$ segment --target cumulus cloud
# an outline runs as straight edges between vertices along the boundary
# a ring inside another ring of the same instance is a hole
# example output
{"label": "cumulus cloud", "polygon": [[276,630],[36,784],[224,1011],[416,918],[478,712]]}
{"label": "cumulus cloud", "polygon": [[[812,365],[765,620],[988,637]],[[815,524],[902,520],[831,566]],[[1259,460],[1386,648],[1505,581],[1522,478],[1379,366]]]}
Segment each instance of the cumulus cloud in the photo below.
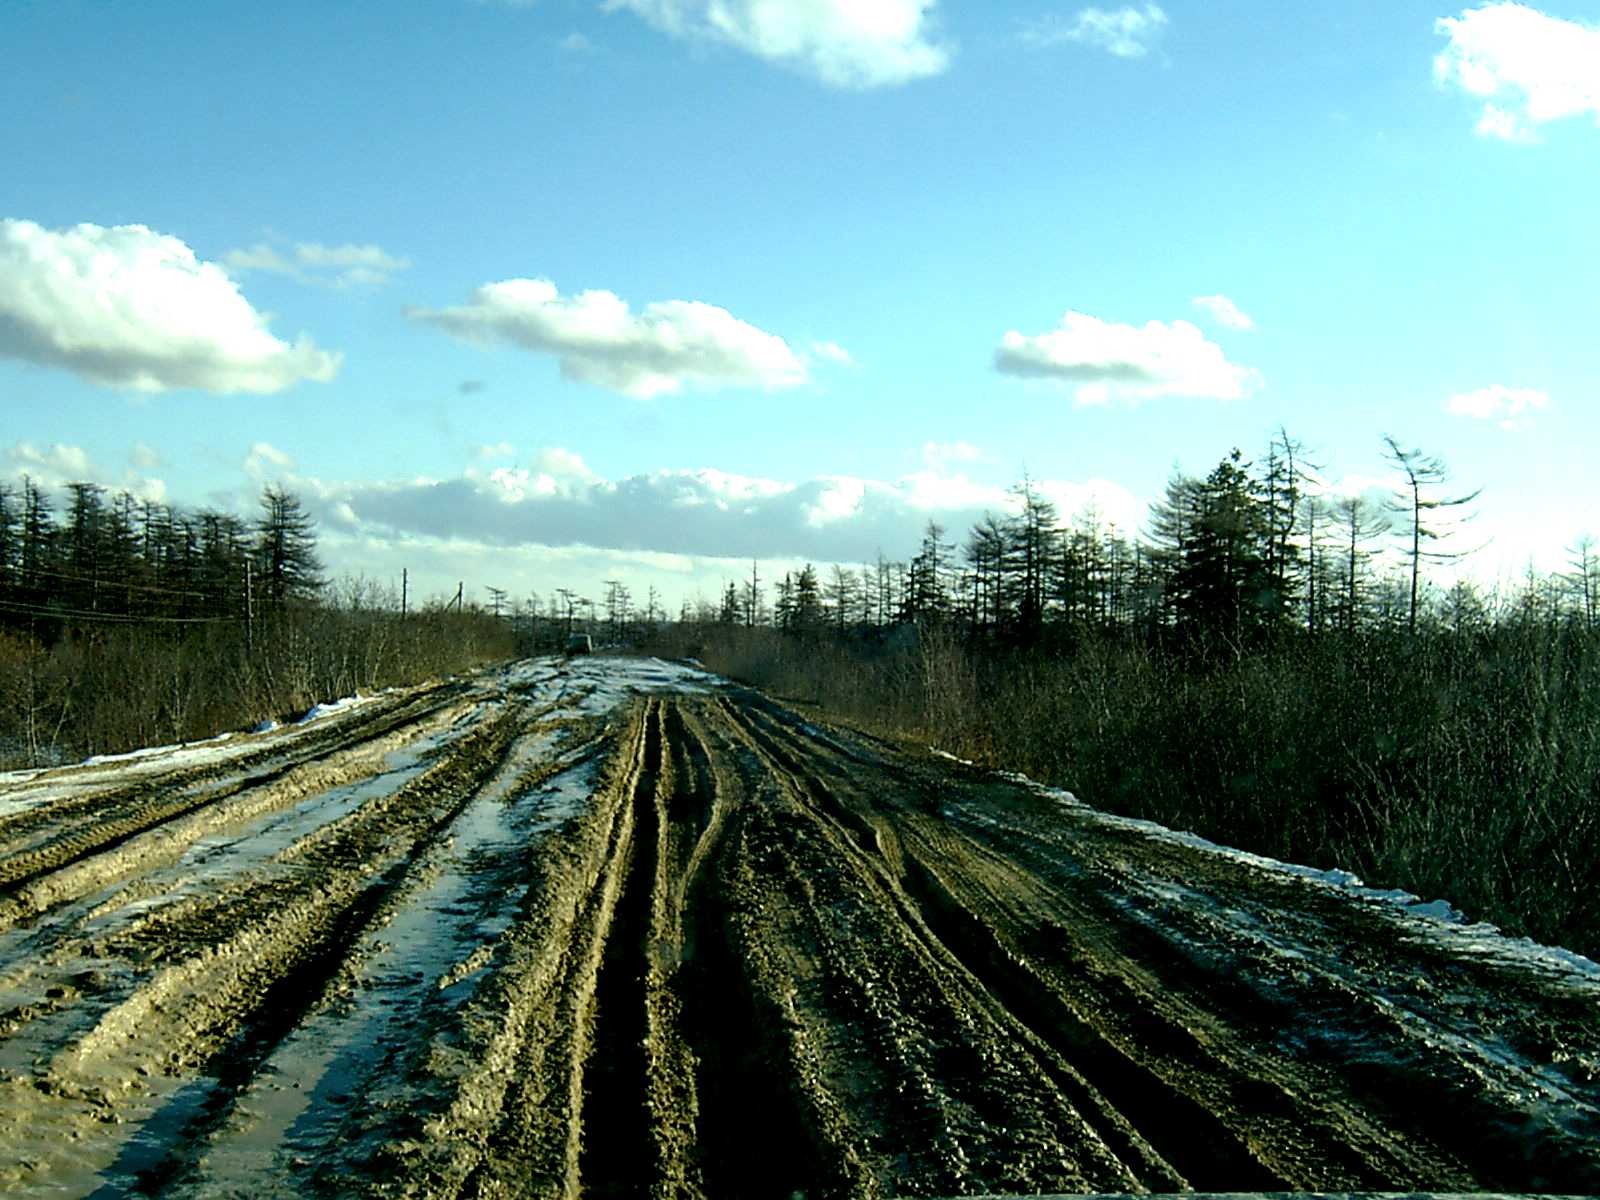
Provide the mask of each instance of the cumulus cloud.
{"label": "cumulus cloud", "polygon": [[1025,45],[1043,48],[1070,42],[1091,45],[1121,58],[1137,58],[1146,56],[1170,20],[1162,9],[1153,3],[1142,7],[1126,6],[1113,10],[1090,7],[1079,11],[1069,20],[1053,15],[1028,23],[1022,31],[1021,39]]}
{"label": "cumulus cloud", "polygon": [[1252,318],[1237,307],[1231,299],[1221,294],[1195,297],[1192,303],[1208,312],[1218,323],[1228,328],[1241,331],[1251,331],[1256,327]]}
{"label": "cumulus cloud", "polygon": [[1549,394],[1536,389],[1513,388],[1498,384],[1455,395],[1446,401],[1444,408],[1449,414],[1478,420],[1493,421],[1506,431],[1519,432],[1532,426],[1532,413],[1546,409],[1549,405]]}
{"label": "cumulus cloud", "polygon": [[679,391],[686,386],[788,388],[808,381],[806,366],[783,339],[738,319],[723,308],[697,301],[670,300],[650,303],[637,315],[615,293],[594,289],[566,298],[546,279],[510,279],[478,287],[467,305],[439,310],[408,308],[405,315],[479,345],[505,344],[558,357],[562,376],[640,398]]}
{"label": "cumulus cloud", "polygon": [[87,223],[54,231],[27,220],[0,219],[0,356],[68,370],[95,383],[147,392],[192,387],[218,393],[272,393],[304,380],[329,381],[339,369],[340,355],[320,350],[303,335],[290,345],[269,333],[267,318],[255,310],[220,265],[199,260],[185,242],[139,225],[104,227]]}
{"label": "cumulus cloud", "polygon": [[574,496],[598,478],[578,454],[564,449],[555,448],[539,451],[530,467],[499,467],[482,477],[470,469],[465,473],[468,479],[482,481],[488,493],[505,503],[517,503],[532,497]]}
{"label": "cumulus cloud", "polygon": [[120,473],[96,464],[81,446],[59,443],[41,446],[29,441],[18,441],[6,447],[0,447],[0,481],[13,482],[25,475],[47,490],[58,489],[69,483],[82,482],[94,483],[116,491],[125,491],[138,499],[161,503],[166,497],[166,483],[144,473],[158,465],[159,455],[142,443],[137,443],[129,455],[130,467]]}
{"label": "cumulus cloud", "polygon": [[1075,311],[1067,311],[1058,328],[1033,337],[1016,331],[1007,332],[995,354],[996,370],[1017,377],[1049,380],[1075,387],[1076,404],[1093,405],[1173,395],[1231,400],[1245,397],[1262,384],[1259,371],[1230,364],[1221,348],[1208,340],[1194,324],[1179,319],[1169,324],[1153,320],[1141,327],[1112,323]]}
{"label": "cumulus cloud", "polygon": [[1475,130],[1482,136],[1515,141],[1535,141],[1537,127],[1551,121],[1588,114],[1600,125],[1600,27],[1557,18],[1520,3],[1489,3],[1437,21],[1434,29],[1449,41],[1434,63],[1434,77],[1441,86],[1453,86],[1486,102]]}
{"label": "cumulus cloud", "polygon": [[283,275],[304,283],[339,288],[382,285],[388,283],[395,273],[410,267],[409,260],[392,255],[373,244],[344,244],[333,246],[312,242],[301,242],[282,250],[270,242],[259,242],[250,247],[230,251],[224,256],[223,263],[236,274],[259,272]]}
{"label": "cumulus cloud", "polygon": [[950,49],[933,39],[931,14],[937,0],[607,0],[607,10],[630,10],[661,31],[678,38],[719,43],[804,72],[833,87],[857,89],[896,85],[941,73],[949,65]]}

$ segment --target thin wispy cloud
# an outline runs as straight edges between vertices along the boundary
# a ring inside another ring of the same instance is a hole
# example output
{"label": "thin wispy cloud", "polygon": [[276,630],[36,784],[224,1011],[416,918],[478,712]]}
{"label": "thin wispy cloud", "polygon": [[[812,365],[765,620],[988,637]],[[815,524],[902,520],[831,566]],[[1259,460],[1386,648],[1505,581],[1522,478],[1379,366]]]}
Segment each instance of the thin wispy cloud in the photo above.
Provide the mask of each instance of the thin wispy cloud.
{"label": "thin wispy cloud", "polygon": [[258,272],[286,276],[302,283],[337,288],[381,286],[390,282],[395,274],[410,267],[411,261],[391,254],[372,244],[325,245],[313,242],[301,242],[282,248],[268,240],[245,248],[229,251],[222,260],[229,270],[239,274]]}
{"label": "thin wispy cloud", "polygon": [[1141,327],[1110,322],[1083,313],[1068,311],[1057,328],[1035,336],[1012,331],[1006,333],[993,359],[999,372],[1020,378],[1050,381],[1073,388],[1076,403],[1089,406],[1173,395],[1234,401],[1245,397],[1263,384],[1259,371],[1229,363],[1223,350],[1188,321],[1150,321]]}
{"label": "thin wispy cloud", "polygon": [[1127,6],[1116,9],[1084,8],[1069,18],[1053,14],[1027,22],[1019,35],[1023,44],[1036,48],[1046,48],[1063,44],[1081,44],[1096,47],[1120,58],[1138,58],[1147,56],[1169,23],[1169,18],[1163,9],[1153,3],[1141,7]]}
{"label": "thin wispy cloud", "polygon": [[304,335],[289,344],[268,331],[268,318],[254,309],[222,266],[199,259],[183,241],[139,225],[105,227],[87,223],[53,231],[28,220],[0,220],[0,356],[67,370],[97,384],[151,393],[191,387],[217,393],[273,393],[303,380],[330,381],[339,370],[341,355],[320,350]]}
{"label": "thin wispy cloud", "polygon": [[1519,3],[1490,3],[1435,21],[1435,31],[1448,39],[1448,45],[1434,60],[1434,76],[1441,86],[1454,87],[1484,102],[1476,128],[1478,135],[1509,141],[1535,141],[1541,124],[1587,115],[1600,127],[1600,26],[1555,17]]}
{"label": "thin wispy cloud", "polygon": [[1227,328],[1239,331],[1252,331],[1255,327],[1254,320],[1225,295],[1217,294],[1192,298],[1192,304],[1204,310],[1219,324]]}
{"label": "thin wispy cloud", "polygon": [[934,35],[932,14],[937,0],[613,0],[606,0],[605,9],[631,11],[657,29],[675,38],[723,45],[796,70],[838,89],[865,89],[898,85],[942,73],[950,63],[951,47]]}
{"label": "thin wispy cloud", "polygon": [[259,479],[269,476],[276,476],[293,473],[297,464],[293,457],[270,443],[262,441],[253,442],[241,466],[245,474],[253,479]]}
{"label": "thin wispy cloud", "polygon": [[544,279],[512,279],[482,285],[465,305],[442,309],[408,308],[405,314],[413,320],[439,328],[463,341],[485,346],[505,345],[557,357],[562,376],[642,399],[697,388],[748,387],[770,390],[798,386],[809,379],[805,364],[784,339],[739,319],[723,308],[697,301],[672,300],[649,303],[637,314],[613,292],[595,289],[563,297],[554,283]]}
{"label": "thin wispy cloud", "polygon": [[1469,392],[1452,396],[1445,403],[1444,410],[1452,415],[1476,420],[1493,422],[1506,431],[1521,432],[1531,427],[1534,414],[1548,408],[1550,403],[1549,394],[1538,389],[1516,388],[1495,384]]}
{"label": "thin wispy cloud", "polygon": [[848,350],[833,341],[813,341],[809,348],[809,354],[811,358],[825,361],[844,366],[853,366],[857,365],[855,360]]}
{"label": "thin wispy cloud", "polygon": [[921,458],[926,465],[935,469],[942,470],[954,463],[970,463],[980,459],[982,452],[978,447],[964,441],[946,442],[926,441],[921,448]]}

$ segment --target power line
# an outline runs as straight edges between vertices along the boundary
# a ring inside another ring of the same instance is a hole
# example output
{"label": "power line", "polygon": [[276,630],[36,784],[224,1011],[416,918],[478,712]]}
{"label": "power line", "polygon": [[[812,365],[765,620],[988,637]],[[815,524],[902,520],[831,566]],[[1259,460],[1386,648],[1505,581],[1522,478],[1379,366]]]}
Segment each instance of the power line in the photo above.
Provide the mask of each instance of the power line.
{"label": "power line", "polygon": [[19,567],[16,574],[46,576],[78,583],[121,590],[127,589],[151,592],[168,595],[208,598],[212,593],[190,589],[179,589],[150,584],[141,584],[105,577],[90,577],[38,567],[25,570]]}
{"label": "power line", "polygon": [[236,616],[134,616],[117,613],[87,613],[79,608],[48,608],[42,605],[28,605],[17,600],[0,600],[0,610],[9,613],[21,613],[25,616],[41,616],[78,621],[98,621],[109,626],[149,626],[156,623],[165,626],[199,626],[203,624],[237,624],[243,619]]}

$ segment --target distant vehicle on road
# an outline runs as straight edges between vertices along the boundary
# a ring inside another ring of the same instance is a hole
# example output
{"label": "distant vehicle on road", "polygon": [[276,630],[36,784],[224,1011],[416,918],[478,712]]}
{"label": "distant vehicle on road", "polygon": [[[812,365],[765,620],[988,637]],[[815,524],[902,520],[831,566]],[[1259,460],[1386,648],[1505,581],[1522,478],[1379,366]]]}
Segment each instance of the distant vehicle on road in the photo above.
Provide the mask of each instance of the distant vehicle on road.
{"label": "distant vehicle on road", "polygon": [[569,636],[566,643],[564,655],[593,654],[593,644],[591,635],[584,633],[577,633]]}

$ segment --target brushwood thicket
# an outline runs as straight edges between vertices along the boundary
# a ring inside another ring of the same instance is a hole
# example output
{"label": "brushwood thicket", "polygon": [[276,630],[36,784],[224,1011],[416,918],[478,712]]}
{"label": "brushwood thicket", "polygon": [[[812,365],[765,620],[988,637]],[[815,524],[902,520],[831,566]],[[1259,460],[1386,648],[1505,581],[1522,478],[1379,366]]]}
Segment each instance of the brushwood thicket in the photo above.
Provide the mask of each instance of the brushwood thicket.
{"label": "brushwood thicket", "polygon": [[1144,538],[1128,539],[1087,516],[1063,527],[1052,505],[1024,479],[1014,513],[984,519],[958,548],[933,524],[914,559],[819,573],[810,565],[777,580],[768,606],[756,586],[731,582],[720,599],[684,613],[665,649],[872,730],[915,737],[976,763],[1020,771],[1109,811],[1140,817],[1283,860],[1354,871],[1370,884],[1449,900],[1472,918],[1600,957],[1600,908],[1592,886],[1600,852],[1600,574],[1588,539],[1574,547],[1571,571],[1528,578],[1507,594],[1430,583],[1471,529],[1460,496],[1447,493],[1442,463],[1394,445],[1404,485],[1392,499],[1312,496],[1289,440],[1279,439],[1256,467],[1235,452],[1205,478],[1174,476]]}

